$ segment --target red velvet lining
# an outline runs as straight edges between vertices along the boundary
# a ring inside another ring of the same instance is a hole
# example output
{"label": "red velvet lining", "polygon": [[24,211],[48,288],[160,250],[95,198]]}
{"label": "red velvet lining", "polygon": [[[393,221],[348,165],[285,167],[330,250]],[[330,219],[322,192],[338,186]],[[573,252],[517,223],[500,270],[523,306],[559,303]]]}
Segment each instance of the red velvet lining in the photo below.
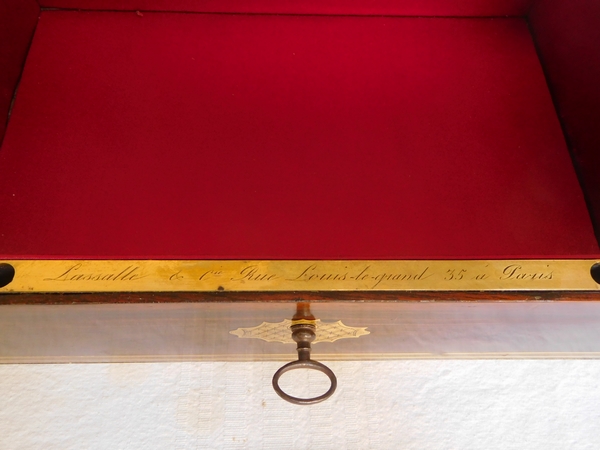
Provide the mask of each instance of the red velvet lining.
{"label": "red velvet lining", "polygon": [[94,10],[165,11],[249,13],[286,14],[338,14],[383,15],[434,16],[524,16],[529,10],[533,0],[335,0],[174,0],[40,0],[43,7],[51,7]]}
{"label": "red velvet lining", "polygon": [[591,212],[595,222],[597,235],[600,236],[600,0],[545,0],[538,2],[532,12],[530,20],[546,71],[564,126],[575,161],[579,169]]}
{"label": "red velvet lining", "polygon": [[27,52],[37,21],[39,13],[39,5],[33,0],[1,0],[0,5],[0,144],[2,141],[5,130],[6,119],[13,97],[15,89],[21,73]]}
{"label": "red velvet lining", "polygon": [[317,259],[567,257],[600,253],[526,23],[519,19],[427,19],[163,14],[43,12],[0,158],[3,176],[0,180],[0,252],[4,257]]}

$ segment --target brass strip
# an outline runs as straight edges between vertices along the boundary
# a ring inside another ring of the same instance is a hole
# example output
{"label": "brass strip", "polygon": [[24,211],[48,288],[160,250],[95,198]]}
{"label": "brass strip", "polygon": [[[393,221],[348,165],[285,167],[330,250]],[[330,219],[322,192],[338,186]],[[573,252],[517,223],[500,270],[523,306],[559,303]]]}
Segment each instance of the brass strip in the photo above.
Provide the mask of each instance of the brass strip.
{"label": "brass strip", "polygon": [[[234,354],[160,355],[92,355],[76,356],[72,355],[64,356],[0,356],[0,364],[54,364],[117,363],[168,362],[209,362],[213,361],[226,362],[284,362],[290,360],[290,353],[284,354]],[[537,360],[569,359],[584,360],[600,359],[600,352],[475,352],[471,353],[359,353],[337,354],[319,354],[319,361],[327,362],[338,361],[380,361],[403,360]]]}
{"label": "brass strip", "polygon": [[292,320],[290,324],[291,326],[296,325],[311,325],[315,326],[316,324],[316,320],[297,319],[298,320]]}
{"label": "brass strip", "polygon": [[14,280],[0,289],[0,293],[60,292],[184,292],[221,291],[492,291],[597,291],[600,287],[590,276],[590,269],[598,260],[580,260],[392,260],[366,261],[362,260],[330,261],[271,260],[267,261],[211,260],[0,260],[0,264],[9,264],[15,268]]}

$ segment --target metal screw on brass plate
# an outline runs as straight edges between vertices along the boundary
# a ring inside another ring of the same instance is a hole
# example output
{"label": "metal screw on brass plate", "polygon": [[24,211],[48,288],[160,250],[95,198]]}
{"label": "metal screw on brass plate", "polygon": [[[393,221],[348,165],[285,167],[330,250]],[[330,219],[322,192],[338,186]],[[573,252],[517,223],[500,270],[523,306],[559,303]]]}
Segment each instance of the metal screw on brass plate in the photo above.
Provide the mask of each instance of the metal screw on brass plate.
{"label": "metal screw on brass plate", "polygon": [[[321,402],[329,398],[335,392],[337,385],[337,379],[332,370],[323,364],[310,358],[311,346],[311,342],[316,338],[316,332],[315,319],[310,312],[309,304],[299,302],[296,314],[293,319],[291,328],[293,340],[297,343],[298,360],[289,363],[283,366],[274,374],[272,382],[273,387],[277,394],[283,399],[291,403],[301,405],[307,405]],[[309,369],[318,371],[323,373],[329,378],[331,385],[327,392],[319,396],[311,398],[300,398],[292,396],[284,392],[279,385],[279,379],[284,373],[299,369]]]}

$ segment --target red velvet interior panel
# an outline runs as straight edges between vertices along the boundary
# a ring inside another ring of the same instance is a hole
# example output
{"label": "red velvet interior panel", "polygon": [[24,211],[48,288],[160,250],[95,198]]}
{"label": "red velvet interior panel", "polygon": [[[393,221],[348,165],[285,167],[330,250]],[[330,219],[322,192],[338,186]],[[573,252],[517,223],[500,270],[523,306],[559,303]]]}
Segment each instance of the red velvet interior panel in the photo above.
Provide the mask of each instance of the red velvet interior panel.
{"label": "red velvet interior panel", "polygon": [[438,19],[160,14],[44,12],[31,50],[11,122],[0,156],[1,253],[6,257],[197,258],[480,258],[573,256],[599,253],[588,215],[526,23],[520,19]]}
{"label": "red velvet interior panel", "polygon": [[529,10],[533,0],[336,0],[175,0],[41,0],[41,4],[46,7],[52,7],[95,10],[164,11],[259,13],[282,14],[357,14],[427,16],[524,16]]}
{"label": "red velvet interior panel", "polygon": [[33,0],[1,0],[0,5],[0,144],[4,135],[7,115],[11,104],[16,86],[19,79],[34,30],[37,23],[39,12],[39,5]]}
{"label": "red velvet interior panel", "polygon": [[596,226],[596,234],[600,237],[600,2],[596,0],[573,0],[567,1],[545,0],[539,2],[532,11],[530,20],[545,69],[567,136],[588,199],[588,203]]}

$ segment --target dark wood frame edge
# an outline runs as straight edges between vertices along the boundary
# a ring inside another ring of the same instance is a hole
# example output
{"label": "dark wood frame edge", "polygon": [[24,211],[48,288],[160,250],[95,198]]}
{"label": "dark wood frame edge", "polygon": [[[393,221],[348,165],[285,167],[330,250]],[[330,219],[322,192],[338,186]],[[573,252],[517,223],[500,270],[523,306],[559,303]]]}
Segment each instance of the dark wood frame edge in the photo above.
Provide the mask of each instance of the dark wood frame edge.
{"label": "dark wood frame edge", "polygon": [[0,294],[0,305],[61,305],[84,304],[132,304],[177,303],[226,302],[289,302],[308,301],[312,302],[327,301],[366,302],[510,302],[581,301],[600,301],[600,292],[596,291],[328,291],[300,292],[292,291],[272,292],[243,292],[218,291],[214,292],[140,292],[132,293],[114,292],[92,293],[48,293]]}

